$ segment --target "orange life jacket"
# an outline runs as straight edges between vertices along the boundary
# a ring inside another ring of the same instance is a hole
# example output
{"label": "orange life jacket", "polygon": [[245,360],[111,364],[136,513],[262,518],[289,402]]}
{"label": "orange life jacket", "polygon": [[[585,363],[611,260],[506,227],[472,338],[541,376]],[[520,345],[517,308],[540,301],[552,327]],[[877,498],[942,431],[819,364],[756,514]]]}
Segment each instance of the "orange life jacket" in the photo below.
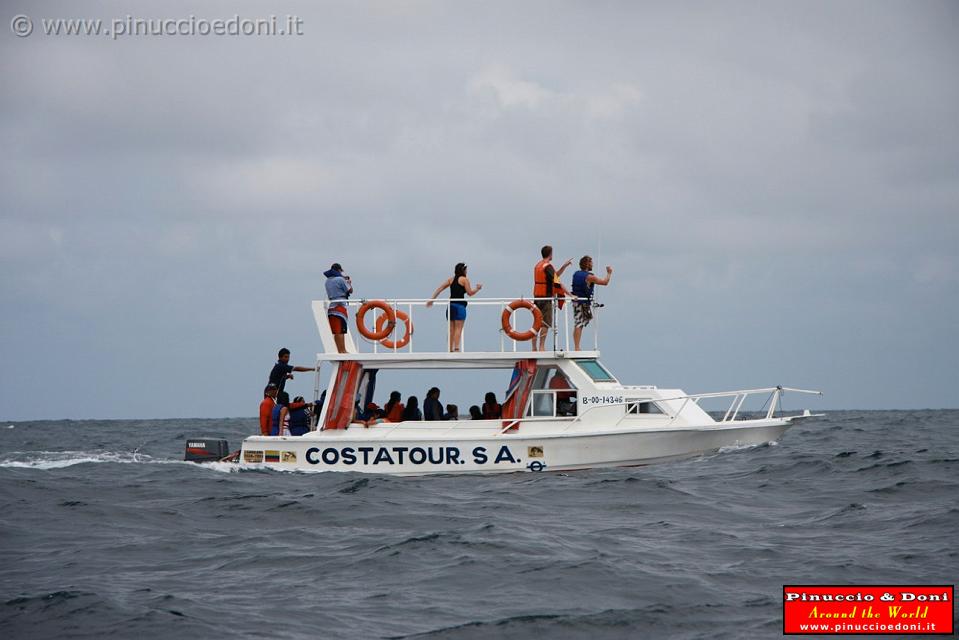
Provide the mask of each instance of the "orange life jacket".
{"label": "orange life jacket", "polygon": [[536,298],[544,298],[550,295],[547,288],[546,266],[550,264],[550,260],[545,258],[544,258],[535,265],[534,270],[534,285],[533,296]]}
{"label": "orange life jacket", "polygon": [[402,415],[405,408],[404,403],[397,402],[385,417],[386,422],[402,422]]}

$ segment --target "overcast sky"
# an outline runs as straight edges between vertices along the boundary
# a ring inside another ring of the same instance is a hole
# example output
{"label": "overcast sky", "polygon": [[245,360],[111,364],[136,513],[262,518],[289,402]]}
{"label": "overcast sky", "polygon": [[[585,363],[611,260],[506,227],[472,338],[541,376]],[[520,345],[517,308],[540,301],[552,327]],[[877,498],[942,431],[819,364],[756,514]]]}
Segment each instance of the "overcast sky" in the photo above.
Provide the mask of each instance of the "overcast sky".
{"label": "overcast sky", "polygon": [[[0,293],[2,300],[0,419],[253,416],[278,347],[292,348],[295,364],[310,364],[319,344],[308,302],[323,295],[323,270],[338,260],[353,277],[359,297],[426,297],[461,259],[489,296],[527,296],[540,245],[552,243],[560,260],[589,253],[615,268],[612,285],[601,292],[603,358],[621,380],[700,392],[779,384],[823,389],[825,398],[791,404],[823,408],[959,408],[959,2],[415,2],[107,4],[7,1],[0,17]],[[136,18],[301,17],[303,36],[56,37],[44,35],[41,18],[127,18],[133,5]],[[16,38],[10,21],[20,13],[33,19],[34,33]],[[296,378],[297,393],[312,392],[312,380]],[[468,334],[485,326],[477,314],[467,322]]]}

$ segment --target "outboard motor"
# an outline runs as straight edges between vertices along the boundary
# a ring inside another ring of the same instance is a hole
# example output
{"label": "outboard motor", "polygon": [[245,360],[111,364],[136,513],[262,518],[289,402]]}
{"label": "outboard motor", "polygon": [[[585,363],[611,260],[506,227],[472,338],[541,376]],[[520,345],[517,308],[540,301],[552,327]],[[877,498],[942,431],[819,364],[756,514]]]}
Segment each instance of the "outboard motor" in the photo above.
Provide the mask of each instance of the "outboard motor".
{"label": "outboard motor", "polygon": [[208,438],[191,438],[186,441],[185,455],[184,460],[200,463],[205,462],[219,461],[230,454],[227,440]]}

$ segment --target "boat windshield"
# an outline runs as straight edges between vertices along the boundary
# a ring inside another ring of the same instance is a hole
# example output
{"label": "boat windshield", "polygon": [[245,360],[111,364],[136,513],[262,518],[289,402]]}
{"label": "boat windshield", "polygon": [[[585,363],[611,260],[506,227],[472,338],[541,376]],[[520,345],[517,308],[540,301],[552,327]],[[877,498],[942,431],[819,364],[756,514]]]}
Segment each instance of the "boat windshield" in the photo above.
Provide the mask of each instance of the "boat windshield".
{"label": "boat windshield", "polygon": [[616,379],[595,359],[575,359],[576,364],[595,382],[616,382]]}

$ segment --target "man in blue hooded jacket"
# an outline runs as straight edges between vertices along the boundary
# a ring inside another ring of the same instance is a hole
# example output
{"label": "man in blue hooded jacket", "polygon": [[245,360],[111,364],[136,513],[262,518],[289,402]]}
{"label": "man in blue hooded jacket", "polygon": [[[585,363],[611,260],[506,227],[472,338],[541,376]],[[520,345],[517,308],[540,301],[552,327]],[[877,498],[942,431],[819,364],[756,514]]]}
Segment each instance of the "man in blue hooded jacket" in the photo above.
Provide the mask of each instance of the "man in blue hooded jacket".
{"label": "man in blue hooded jacket", "polygon": [[343,274],[343,267],[338,263],[333,263],[330,269],[323,273],[327,279],[325,285],[328,301],[328,318],[336,346],[339,353],[346,353],[345,338],[347,331],[348,311],[346,302],[353,291],[350,278]]}

